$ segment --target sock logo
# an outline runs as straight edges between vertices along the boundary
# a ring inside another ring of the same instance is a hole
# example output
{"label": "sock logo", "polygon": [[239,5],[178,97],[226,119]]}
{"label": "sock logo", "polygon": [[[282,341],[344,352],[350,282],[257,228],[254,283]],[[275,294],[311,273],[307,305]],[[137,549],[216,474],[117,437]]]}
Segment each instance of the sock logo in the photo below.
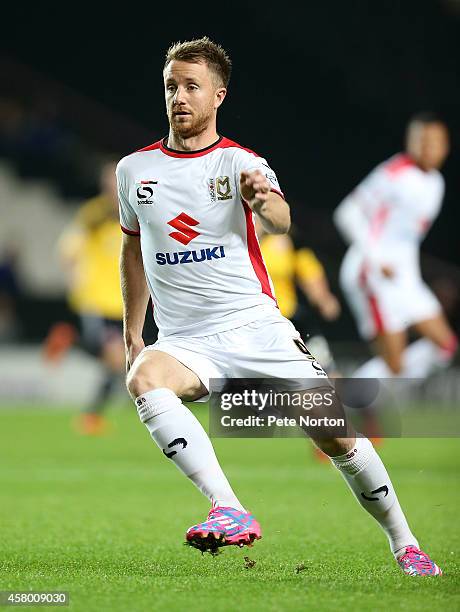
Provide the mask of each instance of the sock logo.
{"label": "sock logo", "polygon": [[[185,449],[188,443],[187,442],[184,438],[177,438],[168,444],[168,448],[172,448],[172,447],[180,444],[182,445],[182,449]],[[170,452],[166,452],[164,448],[163,451],[162,451],[166,457],[170,459],[175,455],[178,453],[174,450]]]}
{"label": "sock logo", "polygon": [[[384,492],[383,499],[387,496],[389,491],[387,486],[385,485],[384,485],[370,492],[374,495],[377,494],[381,492]],[[377,501],[381,498],[377,497],[370,497],[366,496],[362,491],[361,495],[365,500],[370,501]]]}

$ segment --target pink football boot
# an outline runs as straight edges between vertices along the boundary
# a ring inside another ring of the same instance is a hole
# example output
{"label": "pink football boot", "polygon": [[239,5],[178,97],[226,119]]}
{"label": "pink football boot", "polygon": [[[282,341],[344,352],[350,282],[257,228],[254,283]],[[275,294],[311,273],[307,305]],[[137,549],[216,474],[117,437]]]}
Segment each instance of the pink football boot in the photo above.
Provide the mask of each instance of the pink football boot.
{"label": "pink football boot", "polygon": [[397,561],[404,573],[413,576],[442,576],[442,570],[432,561],[428,555],[414,546],[407,546],[402,555],[398,557]]}
{"label": "pink football boot", "polygon": [[206,521],[193,526],[189,528],[186,534],[186,539],[188,544],[204,552],[216,553],[218,548],[223,546],[234,545],[242,547],[245,545],[251,546],[254,541],[261,538],[261,532],[260,525],[250,513],[245,512],[229,507],[215,507],[210,510]]}

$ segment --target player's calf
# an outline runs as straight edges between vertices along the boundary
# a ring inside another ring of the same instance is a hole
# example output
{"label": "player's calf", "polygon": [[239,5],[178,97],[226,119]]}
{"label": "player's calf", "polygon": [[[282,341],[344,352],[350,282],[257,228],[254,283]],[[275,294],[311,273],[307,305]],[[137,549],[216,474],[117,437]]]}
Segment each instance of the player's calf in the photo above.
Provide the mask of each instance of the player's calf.
{"label": "player's calf", "polygon": [[[209,437],[196,417],[181,401],[180,396],[200,397],[206,391],[198,377],[182,364],[169,355],[158,351],[146,351],[134,363],[129,373],[127,383],[131,395],[133,396],[140,420],[144,423],[154,441],[160,449],[166,459],[174,463],[179,470],[192,481],[203,494],[212,502],[214,507],[231,507],[235,513],[243,515],[247,514],[232,489],[219,464]],[[249,532],[240,534],[243,539],[250,536]]]}

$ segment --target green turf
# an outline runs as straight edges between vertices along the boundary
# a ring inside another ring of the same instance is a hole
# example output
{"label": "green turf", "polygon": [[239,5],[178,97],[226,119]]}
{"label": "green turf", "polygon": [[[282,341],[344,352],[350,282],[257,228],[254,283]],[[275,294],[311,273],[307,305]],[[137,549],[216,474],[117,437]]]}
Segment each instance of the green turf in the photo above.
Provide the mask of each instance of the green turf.
{"label": "green turf", "polygon": [[[215,559],[183,545],[185,528],[205,517],[209,504],[159,452],[132,410],[116,410],[109,415],[114,429],[105,438],[87,438],[77,435],[70,426],[71,412],[0,410],[0,590],[69,590],[72,611],[225,610],[415,610],[460,610],[458,549],[460,540],[458,524],[459,494],[459,442],[455,439],[389,440],[381,452],[389,468],[406,512],[422,544],[446,572],[441,579],[415,579],[403,575],[391,558],[386,540],[376,524],[361,510],[334,469],[313,461],[310,443],[302,439],[218,440],[214,441],[222,463],[239,496],[256,515],[263,528],[264,538],[251,549],[227,549]],[[245,569],[244,555],[257,562],[253,568]]]}

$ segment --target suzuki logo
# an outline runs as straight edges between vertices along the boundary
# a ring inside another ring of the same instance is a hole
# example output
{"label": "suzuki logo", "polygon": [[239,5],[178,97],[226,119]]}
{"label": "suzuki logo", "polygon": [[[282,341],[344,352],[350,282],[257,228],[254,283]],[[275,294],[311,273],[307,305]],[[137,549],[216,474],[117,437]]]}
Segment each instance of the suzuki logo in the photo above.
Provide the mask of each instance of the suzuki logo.
{"label": "suzuki logo", "polygon": [[201,234],[190,227],[191,226],[195,226],[200,223],[185,213],[182,213],[176,217],[167,223],[177,231],[172,232],[168,235],[181,243],[181,244],[186,245],[195,238]]}

